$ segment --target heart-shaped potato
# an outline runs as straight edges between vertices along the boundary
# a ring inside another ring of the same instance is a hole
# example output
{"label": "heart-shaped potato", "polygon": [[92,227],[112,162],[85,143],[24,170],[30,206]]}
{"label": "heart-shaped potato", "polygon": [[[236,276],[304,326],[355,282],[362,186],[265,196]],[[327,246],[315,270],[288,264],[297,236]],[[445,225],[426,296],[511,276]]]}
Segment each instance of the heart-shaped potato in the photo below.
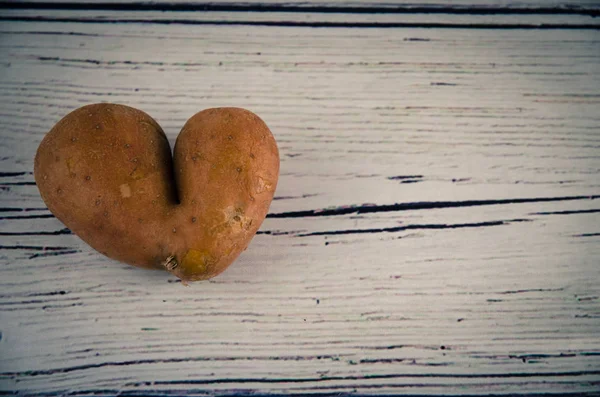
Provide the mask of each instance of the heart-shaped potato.
{"label": "heart-shaped potato", "polygon": [[51,212],[68,227],[91,246],[108,257],[139,267],[165,269],[185,281],[208,279],[222,272],[245,250],[267,214],[277,183],[279,171],[278,147],[267,125],[252,112],[238,108],[217,108],[201,111],[188,120],[177,139],[172,162],[169,143],[161,127],[147,114],[131,107],[114,104],[93,104],[77,109],[60,120],[41,142],[35,158],[34,175],[41,195]]}

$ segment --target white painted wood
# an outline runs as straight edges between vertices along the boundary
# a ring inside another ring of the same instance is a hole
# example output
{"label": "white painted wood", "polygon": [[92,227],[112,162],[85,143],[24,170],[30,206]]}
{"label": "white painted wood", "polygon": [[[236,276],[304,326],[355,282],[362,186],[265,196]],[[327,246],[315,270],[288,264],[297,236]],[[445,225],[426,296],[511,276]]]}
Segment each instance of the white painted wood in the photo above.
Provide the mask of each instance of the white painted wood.
{"label": "white painted wood", "polygon": [[120,22],[153,23],[215,23],[247,23],[262,24],[275,23],[322,24],[326,23],[349,24],[435,24],[464,25],[483,24],[495,27],[502,27],[506,25],[523,25],[530,26],[557,25],[564,28],[581,25],[589,25],[600,29],[600,23],[594,15],[562,14],[552,14],[548,15],[536,14],[461,14],[445,13],[441,14],[419,13],[398,14],[394,13],[345,13],[260,12],[182,12],[160,12],[150,11],[124,12],[120,10],[108,10],[104,11],[90,10],[29,10],[13,9],[0,11],[0,17],[16,19],[21,18],[42,18],[49,21],[69,19],[76,19],[87,22],[110,23]]}
{"label": "white painted wood", "polygon": [[[207,4],[262,5],[288,5],[311,6],[315,5],[320,6],[344,6],[367,7],[381,6],[384,7],[393,7],[398,5],[415,6],[423,5],[428,6],[461,6],[465,7],[474,6],[499,6],[520,8],[531,7],[584,7],[597,8],[598,4],[593,0],[488,0],[454,0],[451,2],[445,2],[438,0],[420,0],[418,3],[410,0],[397,0],[391,1],[369,0],[294,0],[282,2],[275,0],[248,0],[244,1],[232,0],[220,0],[217,2],[200,2],[196,0],[177,0],[176,4]],[[84,0],[76,3],[84,4],[105,3],[118,3],[116,4],[139,3],[153,4],[160,3],[167,4],[170,2],[151,1],[153,2],[142,2],[135,0]],[[18,0],[17,3],[28,3],[37,2],[40,0]],[[72,3],[72,0],[56,0],[51,3]]]}
{"label": "white painted wood", "polygon": [[[0,391],[32,394],[177,395],[274,393],[441,394],[594,393],[600,388],[600,229],[600,33],[596,30],[376,29],[2,22],[0,26],[0,237]],[[282,172],[270,215],[250,247],[228,271],[213,280],[184,287],[165,273],[139,270],[108,260],[87,247],[47,211],[32,181],[33,155],[42,137],[64,114],[79,106],[103,100],[136,106],[158,119],[172,142],[186,119],[202,108],[225,105],[242,106],[257,112],[271,127],[280,145]]]}

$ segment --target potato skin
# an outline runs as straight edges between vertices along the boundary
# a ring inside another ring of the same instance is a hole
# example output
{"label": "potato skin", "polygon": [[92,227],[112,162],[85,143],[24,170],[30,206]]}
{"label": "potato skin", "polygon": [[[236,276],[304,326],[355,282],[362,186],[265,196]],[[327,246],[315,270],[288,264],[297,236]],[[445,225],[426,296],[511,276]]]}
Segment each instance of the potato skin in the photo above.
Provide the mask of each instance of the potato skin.
{"label": "potato skin", "polygon": [[184,281],[202,280],[216,276],[228,267],[248,245],[267,214],[276,187],[279,171],[279,156],[276,142],[265,123],[253,113],[239,108],[217,108],[201,111],[187,121],[176,142],[173,163],[168,141],[161,127],[147,114],[127,106],[114,104],[95,104],[82,107],[65,116],[44,138],[37,151],[34,168],[35,179],[43,199],[52,213],[93,248],[112,258],[136,266],[148,268],[166,268]]}

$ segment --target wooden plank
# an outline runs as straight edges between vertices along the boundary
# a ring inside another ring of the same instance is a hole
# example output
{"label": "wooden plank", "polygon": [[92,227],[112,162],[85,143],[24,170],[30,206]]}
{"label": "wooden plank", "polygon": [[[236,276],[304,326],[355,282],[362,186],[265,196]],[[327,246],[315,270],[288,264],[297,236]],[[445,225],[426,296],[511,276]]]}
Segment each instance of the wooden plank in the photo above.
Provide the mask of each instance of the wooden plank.
{"label": "wooden plank", "polygon": [[318,1],[275,3],[254,1],[245,3],[233,2],[207,3],[185,2],[138,2],[134,1],[116,2],[52,2],[36,1],[0,2],[0,20],[27,22],[127,23],[205,25],[296,26],[309,27],[378,27],[397,28],[404,27],[455,28],[459,27],[509,29],[523,28],[548,29],[600,29],[595,17],[600,16],[600,9],[596,3],[577,0],[564,2],[533,1],[527,2],[498,1],[481,3],[473,2],[454,2],[450,4],[397,2],[393,3],[369,2],[329,2]]}
{"label": "wooden plank", "polygon": [[[593,393],[598,390],[600,359],[599,215],[600,157],[599,146],[600,34],[595,30],[321,29],[290,27],[206,26],[3,22],[0,29],[0,208],[0,391],[32,394],[175,395],[274,393],[441,394]],[[248,250],[227,272],[211,281],[184,288],[166,273],[144,271],[113,262],[90,250],[47,211],[32,180],[33,155],[42,137],[59,118],[77,106],[102,100],[143,108],[160,122],[172,143],[185,120],[201,108],[225,105],[243,106],[257,112],[271,127],[280,145],[282,172],[271,214]]]}
{"label": "wooden plank", "polygon": [[482,27],[500,29],[531,28],[540,29],[600,29],[600,24],[597,20],[600,10],[586,14],[565,14],[557,13],[549,15],[543,14],[495,14],[433,13],[339,13],[317,12],[240,12],[236,13],[226,12],[168,12],[160,13],[148,11],[124,12],[120,10],[36,10],[11,9],[0,12],[0,20],[11,21],[27,21],[95,23],[179,24],[279,26],[334,27],[410,27],[465,28]]}
{"label": "wooden plank", "polygon": [[[247,6],[253,7],[268,6],[291,7],[346,7],[367,8],[380,7],[384,8],[405,7],[485,7],[536,8],[546,8],[550,7],[561,8],[598,8],[598,3],[593,0],[522,0],[518,1],[512,0],[457,0],[445,3],[438,0],[424,0],[417,2],[409,0],[396,0],[392,2],[376,0],[293,0],[282,2],[275,0],[248,0],[244,1],[232,0],[220,0],[216,2],[208,1],[204,2],[195,0],[179,0],[175,2],[166,2],[156,1],[144,2],[137,0],[85,0],[77,2],[70,0],[58,0],[50,2],[56,5],[65,4],[80,4],[84,5],[111,4],[117,5],[128,4],[136,4],[142,6],[153,7],[159,5],[198,5],[205,8],[217,7],[221,5],[242,7]],[[37,0],[17,0],[9,3],[16,4],[49,3]]]}
{"label": "wooden plank", "polygon": [[596,19],[600,14],[600,8],[581,5],[563,4],[528,6],[509,4],[472,5],[468,6],[458,4],[443,6],[432,4],[413,5],[409,4],[364,4],[360,6],[334,3],[328,4],[282,4],[278,5],[257,3],[228,4],[224,3],[209,4],[185,3],[88,3],[0,2],[0,21],[72,23],[120,23],[151,24],[216,25],[290,27],[318,27],[322,28],[337,27],[360,28],[445,28],[544,29],[600,29],[600,24]]}

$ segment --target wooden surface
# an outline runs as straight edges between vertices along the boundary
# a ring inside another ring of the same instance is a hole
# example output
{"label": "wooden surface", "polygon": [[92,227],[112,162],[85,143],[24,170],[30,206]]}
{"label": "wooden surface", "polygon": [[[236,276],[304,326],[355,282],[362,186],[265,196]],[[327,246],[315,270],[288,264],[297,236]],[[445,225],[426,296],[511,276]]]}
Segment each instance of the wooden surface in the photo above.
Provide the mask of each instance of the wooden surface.
{"label": "wooden surface", "polygon": [[[546,2],[495,2],[505,13],[399,13],[342,13],[252,10],[200,11],[41,9],[3,4],[0,17],[0,395],[150,395],[315,394],[319,395],[424,394],[596,394],[600,389],[600,26],[596,1]],[[216,106],[243,106],[261,115],[279,142],[282,161],[280,181],[270,214],[248,250],[219,278],[185,287],[166,273],[139,270],[108,260],[85,245],[48,212],[32,179],[33,157],[42,136],[66,113],[85,104],[104,101],[122,103],[145,110],[162,125],[172,144],[184,122],[198,110]],[[309,5],[376,7],[376,2],[305,3]],[[547,7],[554,12],[512,13],[516,7]],[[287,22],[326,21],[322,27]]]}

